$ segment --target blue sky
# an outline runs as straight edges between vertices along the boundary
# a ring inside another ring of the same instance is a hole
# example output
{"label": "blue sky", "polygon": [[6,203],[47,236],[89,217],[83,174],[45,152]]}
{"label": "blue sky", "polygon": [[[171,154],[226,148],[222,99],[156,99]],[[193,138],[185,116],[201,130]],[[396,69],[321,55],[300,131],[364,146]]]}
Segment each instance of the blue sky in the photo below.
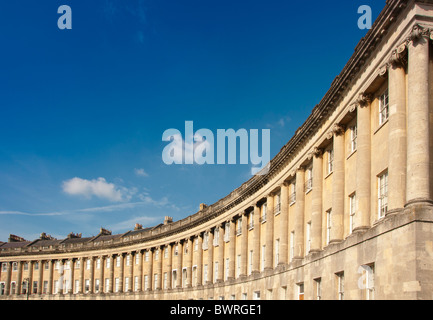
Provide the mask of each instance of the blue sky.
{"label": "blue sky", "polygon": [[[162,150],[168,144],[161,139],[164,131],[173,127],[184,133],[185,121],[194,121],[194,129],[206,128],[216,133],[217,129],[271,129],[271,157],[275,156],[319,102],[351,56],[357,43],[367,32],[357,27],[359,5],[370,5],[375,19],[384,6],[386,1],[356,0],[347,1],[205,0],[151,0],[37,1],[23,0],[0,3],[0,165],[0,241],[6,241],[10,233],[32,240],[44,232],[61,239],[72,231],[87,236],[97,235],[101,226],[119,234],[131,229],[137,221],[146,227],[160,223],[167,214],[177,220],[197,212],[200,203],[212,204],[225,196],[250,178],[251,165],[165,165],[162,160]],[[72,30],[59,30],[57,8],[64,3],[72,8]]]}

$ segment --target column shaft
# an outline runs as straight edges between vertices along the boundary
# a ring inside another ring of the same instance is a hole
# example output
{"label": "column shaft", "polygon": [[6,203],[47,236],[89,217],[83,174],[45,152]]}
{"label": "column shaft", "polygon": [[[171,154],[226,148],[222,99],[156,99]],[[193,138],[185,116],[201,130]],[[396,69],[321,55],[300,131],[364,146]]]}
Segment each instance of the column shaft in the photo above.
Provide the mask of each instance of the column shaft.
{"label": "column shaft", "polygon": [[74,279],[74,267],[75,267],[74,263],[74,259],[71,258],[69,261],[70,266],[69,287],[66,289],[68,289],[68,293],[71,294],[73,293]]}
{"label": "column shaft", "polygon": [[16,288],[16,295],[20,295],[21,294],[22,278],[22,270],[23,264],[22,266],[22,261],[19,261],[18,264],[17,285]]}
{"label": "column shaft", "polygon": [[408,82],[408,101],[407,132],[407,189],[406,200],[408,204],[421,201],[431,201],[430,188],[430,182],[429,119],[429,41],[423,37],[415,39],[409,43]]}
{"label": "column shaft", "polygon": [[80,270],[79,287],[79,294],[83,294],[84,292],[84,276],[85,262],[86,260],[82,257],[78,259],[80,259]]}
{"label": "column shaft", "polygon": [[293,258],[298,259],[303,258],[304,252],[304,219],[305,197],[305,191],[304,187],[305,183],[305,169],[301,167],[296,172],[296,198],[294,224],[294,253]]}
{"label": "column shaft", "polygon": [[252,273],[256,273],[260,272],[260,221],[261,209],[259,205],[255,203],[254,208],[254,220],[253,241],[253,252]]}
{"label": "column shaft", "polygon": [[5,288],[5,295],[10,295],[11,293],[11,280],[12,264],[11,262],[7,262],[7,272]]}
{"label": "column shaft", "polygon": [[197,262],[197,286],[201,286],[203,283],[202,279],[203,277],[203,236],[204,235],[200,234],[197,236],[198,242]]}
{"label": "column shaft", "polygon": [[289,186],[284,182],[281,186],[281,191],[280,198],[281,203],[280,224],[279,228],[280,234],[280,239],[279,260],[279,264],[283,265],[288,264],[288,224],[288,208],[289,190]]}
{"label": "column shaft", "polygon": [[186,258],[187,276],[186,287],[192,287],[192,267],[193,249],[193,243],[191,238],[188,238],[187,241],[188,253]]}
{"label": "column shaft", "polygon": [[266,224],[266,229],[265,242],[266,246],[265,259],[265,270],[273,269],[273,260],[274,254],[273,250],[274,234],[274,195],[267,195],[267,201]]}
{"label": "column shaft", "polygon": [[157,274],[156,289],[157,290],[161,290],[162,288],[162,277],[163,255],[163,251],[162,247],[159,247],[155,249],[158,250],[158,257],[157,266],[155,274]]}
{"label": "column shaft", "polygon": [[357,106],[357,148],[356,155],[357,159],[356,167],[357,165],[356,180],[356,200],[357,204],[356,213],[354,218],[353,231],[369,229],[370,223],[371,193],[371,113],[370,100],[364,104]]}
{"label": "column shaft", "polygon": [[176,286],[177,288],[181,288],[183,284],[182,282],[183,280],[183,276],[182,271],[183,273],[182,267],[183,263],[183,243],[180,241],[179,240],[178,247],[177,266],[177,281]]}
{"label": "column shaft", "polygon": [[242,222],[241,249],[241,258],[240,275],[242,276],[246,276],[247,274],[247,267],[248,247],[248,215],[249,214],[245,213],[242,216]]}
{"label": "column shaft", "polygon": [[172,288],[172,244],[167,244],[167,261],[166,265],[167,279],[167,288]]}
{"label": "column shaft", "polygon": [[213,251],[214,246],[213,241],[214,238],[212,229],[208,233],[208,276],[207,283],[213,283],[214,266]]}
{"label": "column shaft", "polygon": [[334,138],[333,142],[334,154],[333,173],[332,200],[331,226],[330,243],[334,242],[338,242],[342,240],[344,227],[343,228],[344,208],[344,166],[345,161],[344,142],[344,130],[339,126],[338,129],[334,131]]}
{"label": "column shaft", "polygon": [[235,277],[235,259],[236,239],[236,227],[235,220],[231,218],[230,223],[230,230],[229,257],[229,270],[228,279],[234,279]]}
{"label": "column shaft", "polygon": [[[123,292],[124,290],[124,257],[122,253],[118,255],[119,260],[120,258],[119,276],[119,283],[118,292]],[[152,260],[151,261],[152,263]]]}
{"label": "column shaft", "polygon": [[226,225],[222,224],[218,227],[219,229],[219,235],[218,254],[219,270],[217,282],[222,282],[224,279],[224,269],[225,271],[224,264],[224,248],[225,226]]}
{"label": "column shaft", "polygon": [[53,264],[54,264],[53,260],[50,260],[47,262],[49,265],[48,283],[47,294],[52,294],[53,284]]}
{"label": "column shaft", "polygon": [[108,258],[110,259],[109,278],[109,286],[108,291],[109,293],[113,293],[114,291],[114,266],[115,262],[114,259],[114,255],[112,255]]}
{"label": "column shaft", "polygon": [[317,150],[313,156],[313,168],[312,177],[313,181],[312,198],[311,228],[311,243],[310,252],[316,252],[321,250],[322,246],[322,215],[323,211],[322,206],[322,194],[323,172],[323,154],[321,151]]}
{"label": "column shaft", "polygon": [[395,209],[403,208],[406,202],[406,162],[407,150],[406,112],[406,86],[405,71],[403,67],[397,64],[395,64],[389,68],[389,117],[388,126],[389,130],[388,167],[388,178],[389,190],[393,190],[388,195],[388,210],[391,211]]}
{"label": "column shaft", "polygon": [[99,288],[99,293],[103,293],[105,290],[104,273],[105,264],[105,260],[104,256],[101,256],[99,257],[100,261],[100,266],[99,283],[100,281]]}

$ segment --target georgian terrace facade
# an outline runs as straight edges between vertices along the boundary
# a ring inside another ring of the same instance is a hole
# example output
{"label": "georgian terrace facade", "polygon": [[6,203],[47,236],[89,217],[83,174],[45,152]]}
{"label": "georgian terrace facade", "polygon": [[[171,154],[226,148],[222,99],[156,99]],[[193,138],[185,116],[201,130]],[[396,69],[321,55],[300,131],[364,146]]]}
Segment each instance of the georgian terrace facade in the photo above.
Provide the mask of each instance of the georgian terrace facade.
{"label": "georgian terrace facade", "polygon": [[254,177],[223,199],[210,206],[202,205],[197,213],[177,222],[166,216],[164,223],[151,228],[142,228],[139,224],[131,231],[116,235],[102,228],[98,236],[86,238],[72,232],[66,239],[56,240],[45,234],[31,242],[11,234],[8,243],[0,243],[0,299],[249,299],[433,299],[433,180],[431,176],[433,165],[432,143],[433,107],[432,75],[433,1],[417,1],[389,0],[373,26],[357,46],[354,54],[327,93],[295,135],[271,162],[268,175]]}

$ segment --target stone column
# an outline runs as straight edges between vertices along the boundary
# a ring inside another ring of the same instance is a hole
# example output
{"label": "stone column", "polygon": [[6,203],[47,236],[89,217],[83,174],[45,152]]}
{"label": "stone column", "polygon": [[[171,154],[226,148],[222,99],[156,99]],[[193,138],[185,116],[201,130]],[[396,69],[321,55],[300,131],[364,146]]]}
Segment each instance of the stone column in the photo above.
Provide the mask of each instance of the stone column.
{"label": "stone column", "polygon": [[117,256],[120,258],[119,277],[119,288],[118,292],[123,292],[124,290],[124,258],[123,253],[121,253]]}
{"label": "stone column", "polygon": [[280,216],[280,224],[279,228],[280,232],[280,240],[279,261],[279,265],[284,265],[288,264],[288,233],[289,235],[288,226],[288,210],[289,190],[289,186],[285,181],[280,188],[281,209]]}
{"label": "stone column", "polygon": [[187,275],[186,286],[187,287],[192,287],[192,268],[193,248],[193,243],[191,238],[190,236],[187,240],[186,238],[188,250],[188,254],[186,258]]}
{"label": "stone column", "polygon": [[114,269],[115,261],[114,256],[112,253],[109,257],[110,261],[109,276],[109,282],[108,293],[113,293],[114,291]]}
{"label": "stone column", "polygon": [[242,231],[241,240],[241,258],[240,273],[240,277],[246,277],[247,275],[247,268],[248,246],[248,211],[244,211],[244,212],[242,216],[242,228],[241,233]]}
{"label": "stone column", "polygon": [[5,283],[5,295],[10,295],[11,293],[11,281],[12,263],[10,262],[6,262],[7,264],[6,285]]}
{"label": "stone column", "polygon": [[388,70],[389,102],[389,118],[388,123],[389,137],[388,143],[389,147],[388,154],[388,189],[393,191],[388,193],[388,213],[392,213],[395,209],[403,208],[406,202],[406,170],[407,144],[406,115],[406,75],[404,66],[401,57],[407,46],[402,46],[393,52]]}
{"label": "stone column", "polygon": [[274,196],[275,195],[271,194],[267,196],[267,199],[266,228],[265,245],[266,243],[265,270],[273,269],[273,260],[274,254],[273,250],[274,232]]}
{"label": "stone column", "polygon": [[[353,232],[364,231],[370,227],[371,190],[371,99],[372,99],[370,95],[361,94],[358,99],[357,104],[357,156],[356,189],[356,197],[357,207],[354,220]],[[334,208],[332,208],[332,215],[334,215]]]}
{"label": "stone column", "polygon": [[333,146],[334,154],[332,188],[332,202],[331,225],[330,243],[339,242],[343,240],[343,232],[344,228],[343,224],[344,212],[344,182],[345,176],[344,172],[345,168],[345,155],[344,132],[344,127],[336,123],[333,128]]}
{"label": "stone column", "polygon": [[156,267],[155,274],[159,275],[158,276],[156,284],[156,290],[161,290],[162,288],[162,269],[163,255],[163,251],[162,247],[158,247],[154,249],[158,251],[158,259],[156,263]]}
{"label": "stone column", "polygon": [[151,290],[155,290],[154,285],[154,274],[153,276],[154,270],[153,264],[154,258],[154,249],[152,248],[148,250],[149,255],[149,259],[147,267],[148,273],[147,271],[148,277],[148,281],[149,281],[148,285],[148,289]]}
{"label": "stone column", "polygon": [[311,243],[310,252],[317,252],[321,250],[322,246],[322,218],[323,214],[322,201],[322,194],[323,172],[323,150],[315,148],[312,155],[313,159],[312,177],[313,181],[312,196],[311,228]]}
{"label": "stone column", "polygon": [[43,274],[43,262],[44,261],[40,260],[38,262],[39,267],[38,272],[38,281],[37,290],[37,294],[42,294],[42,290]]}
{"label": "stone column", "polygon": [[33,286],[33,265],[34,265],[33,261],[29,261],[28,264],[28,282],[27,286],[28,294],[33,294],[32,290]]}
{"label": "stone column", "polygon": [[48,276],[48,283],[47,294],[49,294],[51,295],[53,291],[53,264],[54,264],[53,260],[48,260],[49,267]]}
{"label": "stone column", "polygon": [[58,293],[59,295],[63,295],[66,293],[65,286],[65,282],[66,266],[65,268],[66,260],[64,259],[59,259],[58,262],[59,262],[58,275]]}
{"label": "stone column", "polygon": [[177,243],[178,249],[178,253],[176,261],[177,277],[176,289],[177,288],[182,288],[182,271],[183,249],[183,245],[182,241],[180,241]]}
{"label": "stone column", "polygon": [[229,249],[229,267],[228,280],[236,278],[235,277],[235,258],[236,238],[236,226],[234,218],[230,220],[230,235],[229,240],[230,238]]}
{"label": "stone column", "polygon": [[214,264],[213,253],[214,249],[213,251],[214,246],[213,241],[214,237],[213,236],[213,230],[209,230],[208,233],[208,272],[207,276],[208,276],[207,280],[207,284],[213,283]]}
{"label": "stone column", "polygon": [[408,73],[407,140],[407,188],[406,197],[407,205],[422,202],[427,202],[431,203],[430,184],[429,118],[429,43],[427,31],[419,26],[415,26],[411,35],[411,40],[408,45],[409,54]]}
{"label": "stone column", "polygon": [[18,268],[16,291],[16,295],[20,295],[21,294],[22,278],[22,261],[18,261],[17,264]]}
{"label": "stone column", "polygon": [[259,273],[260,271],[260,216],[261,212],[259,203],[254,204],[254,220],[253,241],[253,258],[252,269],[252,273]]}
{"label": "stone column", "polygon": [[89,281],[89,292],[87,293],[91,294],[94,293],[94,284],[95,280],[94,271],[94,257],[92,256],[87,259],[90,260]]}
{"label": "stone column", "polygon": [[141,292],[142,290],[143,269],[143,255],[141,250],[139,250],[134,254],[138,255],[139,262],[137,268],[137,273],[138,281],[137,292]]}
{"label": "stone column", "polygon": [[224,280],[225,265],[224,258],[224,247],[225,227],[224,223],[222,223],[216,228],[219,228],[219,242],[218,247],[219,245],[218,252],[218,256],[219,268],[218,279],[215,280],[218,282],[223,282]]}
{"label": "stone column", "polygon": [[84,257],[80,257],[82,258],[79,258],[80,262],[80,269],[79,286],[79,294],[83,294],[84,292],[84,271],[86,266],[85,265],[85,261]]}
{"label": "stone column", "polygon": [[105,289],[104,275],[105,261],[104,256],[100,256],[98,257],[100,260],[100,265],[99,282],[100,282],[99,289],[99,293],[104,293]]}
{"label": "stone column", "polygon": [[167,251],[167,263],[165,264],[166,268],[167,276],[167,288],[170,289],[172,288],[172,248],[172,244],[170,243],[166,245]]}
{"label": "stone column", "polygon": [[197,235],[198,243],[197,262],[197,286],[201,286],[203,282],[202,283],[203,271],[203,237],[202,233],[200,233]]}
{"label": "stone column", "polygon": [[304,255],[304,219],[305,197],[305,170],[303,167],[299,167],[296,172],[296,204],[294,220],[294,252],[293,259],[302,259]]}
{"label": "stone column", "polygon": [[69,261],[70,268],[69,273],[70,271],[69,282],[69,287],[67,288],[67,292],[68,294],[72,294],[73,293],[74,279],[74,259],[72,258],[70,258]]}
{"label": "stone column", "polygon": [[[133,273],[134,267],[134,262],[135,264],[133,252],[131,252],[129,253],[130,257],[130,263],[128,275],[129,277],[129,285],[128,292],[132,292],[133,291],[134,279],[134,271]],[[160,258],[161,260],[161,257]]]}

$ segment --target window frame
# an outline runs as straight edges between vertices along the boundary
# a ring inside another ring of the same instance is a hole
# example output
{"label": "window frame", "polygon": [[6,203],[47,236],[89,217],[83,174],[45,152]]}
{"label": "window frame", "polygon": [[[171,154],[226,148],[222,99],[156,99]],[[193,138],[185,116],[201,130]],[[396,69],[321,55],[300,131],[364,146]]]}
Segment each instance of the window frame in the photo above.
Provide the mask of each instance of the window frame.
{"label": "window frame", "polygon": [[379,96],[378,98],[379,102],[379,124],[380,126],[384,124],[389,118],[389,90],[387,87]]}
{"label": "window frame", "polygon": [[381,219],[385,217],[388,211],[388,171],[384,172],[378,176],[378,219]]}

